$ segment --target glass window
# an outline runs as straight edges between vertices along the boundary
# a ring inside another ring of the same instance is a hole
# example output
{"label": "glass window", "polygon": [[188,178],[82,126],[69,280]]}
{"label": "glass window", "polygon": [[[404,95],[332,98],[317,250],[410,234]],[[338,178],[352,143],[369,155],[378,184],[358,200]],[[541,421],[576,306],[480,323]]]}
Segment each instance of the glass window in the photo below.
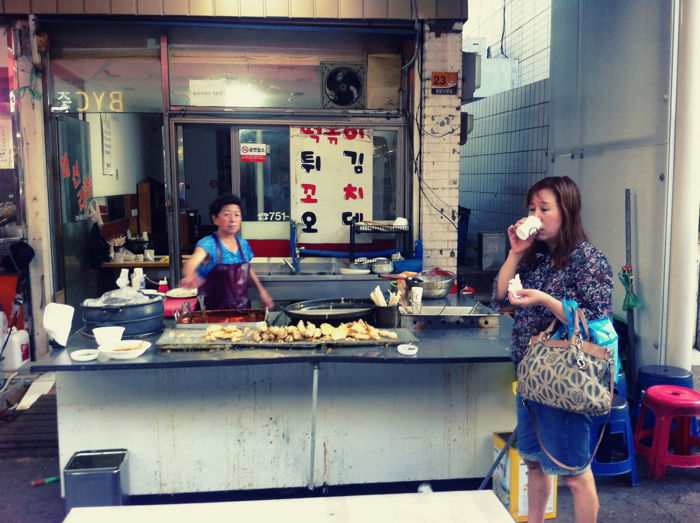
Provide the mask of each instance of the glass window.
{"label": "glass window", "polygon": [[289,131],[285,128],[272,130],[258,129],[242,129],[238,131],[239,152],[238,156],[240,177],[240,192],[244,205],[244,221],[287,221],[290,217]]}
{"label": "glass window", "polygon": [[106,24],[74,24],[68,23],[49,27],[51,80],[50,85],[50,104],[54,112],[59,111],[83,113],[110,112],[141,112],[162,110],[160,51],[160,28],[130,25],[128,32],[121,26]]}
{"label": "glass window", "polygon": [[[263,126],[257,127],[208,123],[184,123],[177,125],[177,182],[179,190],[180,213],[191,216],[195,223],[188,226],[181,224],[181,247],[186,253],[192,249],[197,239],[213,230],[208,214],[208,205],[219,193],[233,191],[243,199],[244,222],[277,222],[291,220],[290,126]],[[377,129],[372,131],[372,215],[365,219],[392,220],[404,213],[401,192],[397,146],[400,134],[398,129]]]}
{"label": "glass window", "polygon": [[400,215],[398,202],[397,171],[397,147],[398,131],[391,131],[378,130],[374,132],[373,143],[374,148],[373,157],[373,220],[394,219]]}
{"label": "glass window", "polygon": [[349,30],[331,30],[269,29],[172,27],[168,29],[171,103],[176,106],[322,108],[321,85],[321,62],[364,64],[368,54],[400,56],[404,36],[353,32]]}

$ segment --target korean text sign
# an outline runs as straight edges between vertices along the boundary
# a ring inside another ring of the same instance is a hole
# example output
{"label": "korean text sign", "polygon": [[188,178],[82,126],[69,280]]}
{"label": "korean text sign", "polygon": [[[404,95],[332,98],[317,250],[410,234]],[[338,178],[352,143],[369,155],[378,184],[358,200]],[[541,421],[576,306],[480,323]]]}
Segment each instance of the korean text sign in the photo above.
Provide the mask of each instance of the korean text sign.
{"label": "korean text sign", "polygon": [[346,243],[350,239],[348,226],[353,218],[357,221],[372,220],[373,146],[372,129],[304,127],[291,127],[290,132],[291,188],[291,217],[300,224],[301,241],[312,243]]}

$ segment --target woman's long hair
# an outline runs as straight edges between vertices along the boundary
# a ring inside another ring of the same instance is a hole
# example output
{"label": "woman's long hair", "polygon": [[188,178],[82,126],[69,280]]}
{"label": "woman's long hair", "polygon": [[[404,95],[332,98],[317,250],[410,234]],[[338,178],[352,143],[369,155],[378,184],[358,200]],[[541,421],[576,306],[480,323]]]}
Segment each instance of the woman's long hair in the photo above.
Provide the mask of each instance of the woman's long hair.
{"label": "woman's long hair", "polygon": [[[549,189],[554,193],[561,215],[561,225],[556,243],[552,253],[552,261],[554,266],[563,267],[567,265],[570,255],[578,243],[582,241],[588,241],[581,219],[581,196],[578,188],[574,181],[566,176],[561,177],[546,177],[532,185],[528,191],[526,198],[525,206],[529,207],[535,195],[543,189]],[[535,240],[525,254],[526,261],[533,264],[536,253],[547,252],[548,248],[544,242]]]}

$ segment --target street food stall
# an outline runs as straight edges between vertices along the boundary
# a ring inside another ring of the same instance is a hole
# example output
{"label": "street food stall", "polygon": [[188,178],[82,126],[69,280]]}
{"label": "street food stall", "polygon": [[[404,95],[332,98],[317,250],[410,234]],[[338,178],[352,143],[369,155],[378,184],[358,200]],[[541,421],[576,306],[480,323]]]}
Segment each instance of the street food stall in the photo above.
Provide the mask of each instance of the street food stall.
{"label": "street food stall", "polygon": [[[199,329],[166,318],[161,331],[135,338],[139,354],[129,359],[130,346],[117,356],[101,349],[92,361],[76,361],[77,352],[97,349],[95,340],[81,330],[71,334],[65,349],[55,349],[31,366],[34,372],[56,372],[60,464],[62,469],[76,451],[119,448],[128,449],[130,494],[156,494],[335,485],[483,477],[492,461],[491,433],[512,428],[514,421],[510,383],[514,376],[508,348],[512,323],[463,295],[449,295],[446,299],[425,301],[426,313],[404,308],[399,328],[379,329],[380,336],[368,339],[337,336],[335,331],[291,341],[256,339],[249,332],[259,330],[255,322],[247,324],[202,325]],[[263,322],[268,329],[285,328],[291,323],[282,311],[272,311]],[[223,335],[209,341],[204,338],[217,331]],[[371,318],[362,329],[374,329]]]}

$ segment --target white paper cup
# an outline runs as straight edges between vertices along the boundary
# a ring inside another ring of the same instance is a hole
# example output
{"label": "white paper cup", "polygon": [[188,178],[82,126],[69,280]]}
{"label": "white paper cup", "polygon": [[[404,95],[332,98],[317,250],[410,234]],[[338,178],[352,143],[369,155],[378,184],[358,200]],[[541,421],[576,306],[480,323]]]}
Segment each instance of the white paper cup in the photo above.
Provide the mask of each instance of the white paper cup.
{"label": "white paper cup", "polygon": [[104,327],[93,328],[92,332],[99,347],[100,346],[111,346],[121,341],[125,328],[122,326],[106,326]]}
{"label": "white paper cup", "polygon": [[74,307],[65,304],[53,303],[48,303],[44,310],[43,325],[46,330],[49,337],[53,339],[62,346],[66,346],[67,341],[70,333],[72,320],[74,313]]}
{"label": "white paper cup", "polygon": [[528,216],[524,222],[516,229],[516,234],[520,240],[526,240],[542,228],[542,222],[535,216]]}
{"label": "white paper cup", "polygon": [[421,287],[412,287],[411,290],[411,299],[412,305],[417,307],[420,308],[422,300],[423,288]]}
{"label": "white paper cup", "polygon": [[117,263],[123,263],[124,261],[124,254],[120,252],[114,254],[114,262]]}
{"label": "white paper cup", "polygon": [[148,261],[151,262],[155,261],[155,253],[153,249],[145,249],[144,252],[144,261]]}

